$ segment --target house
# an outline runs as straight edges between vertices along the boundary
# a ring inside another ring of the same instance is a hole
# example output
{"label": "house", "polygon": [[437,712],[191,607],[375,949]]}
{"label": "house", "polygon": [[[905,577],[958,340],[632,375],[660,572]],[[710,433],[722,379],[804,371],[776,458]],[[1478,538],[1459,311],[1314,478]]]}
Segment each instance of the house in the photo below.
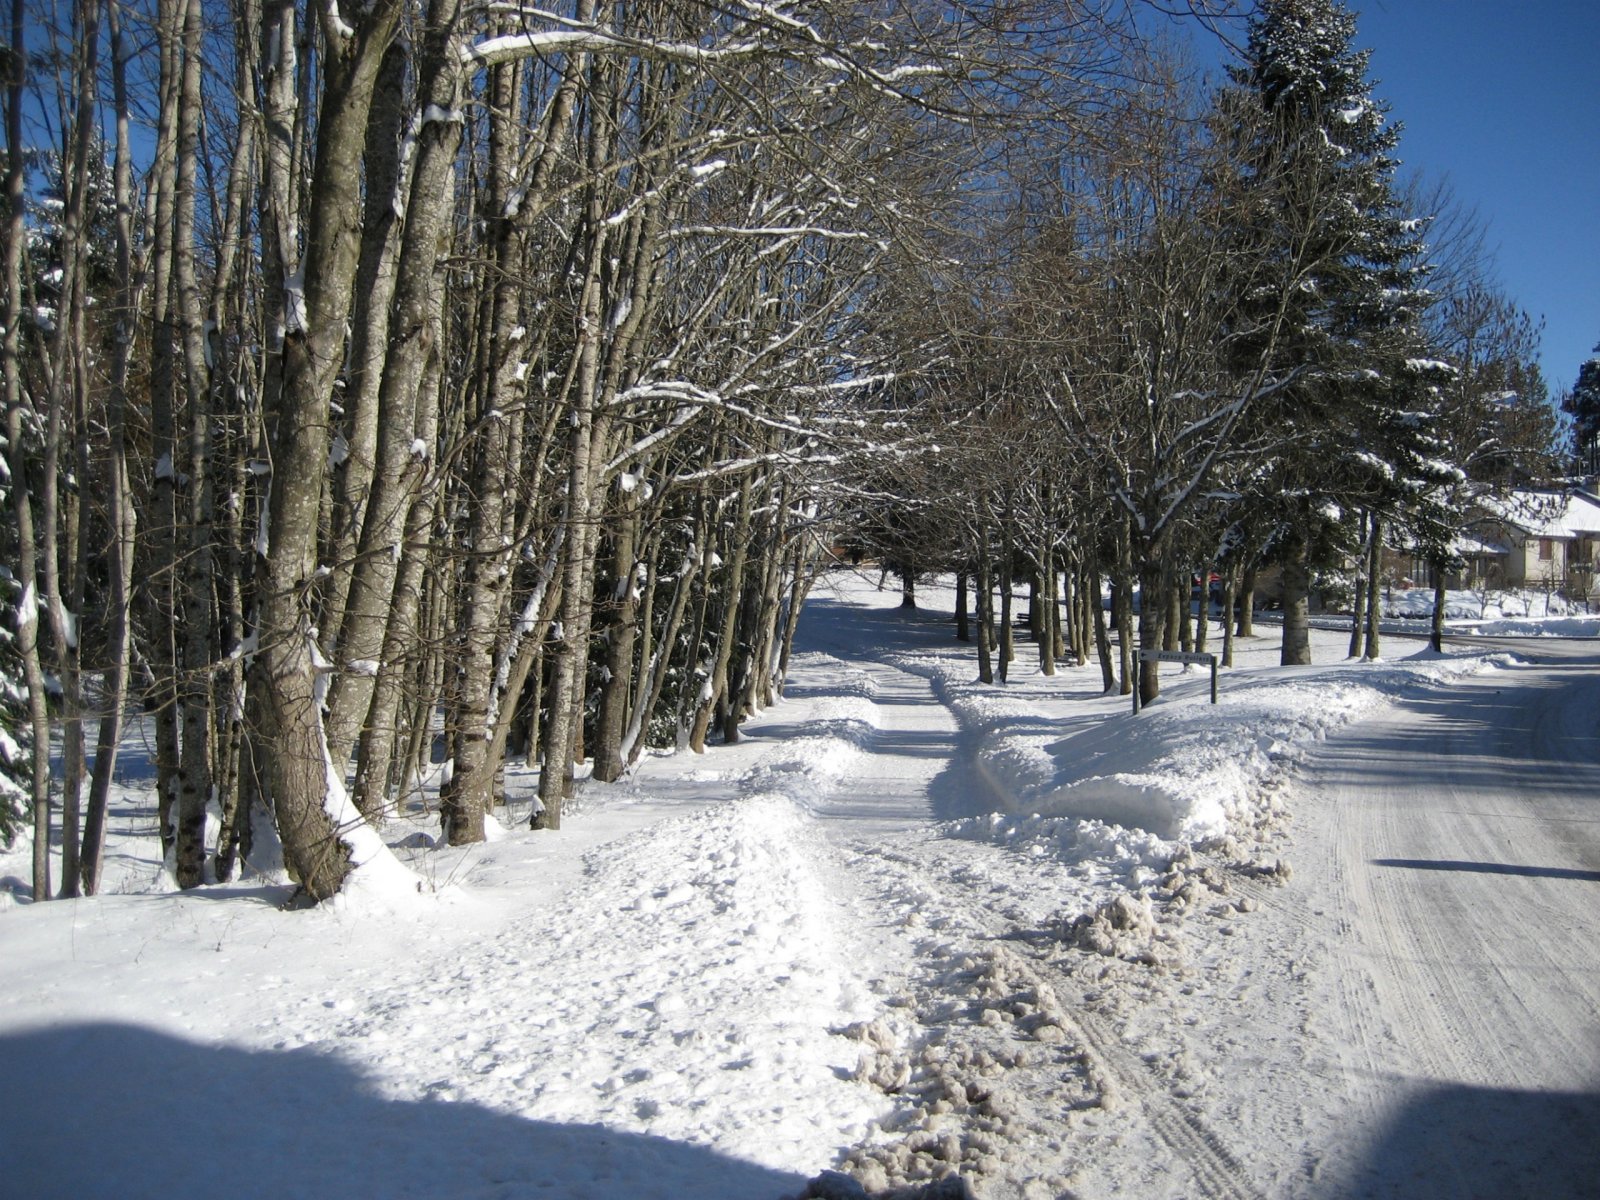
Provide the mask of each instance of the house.
{"label": "house", "polygon": [[1479,498],[1456,544],[1456,550],[1467,562],[1460,581],[1465,586],[1525,587],[1564,592],[1575,599],[1596,597],[1596,549],[1600,542],[1600,495],[1581,488],[1558,489],[1522,489]]}

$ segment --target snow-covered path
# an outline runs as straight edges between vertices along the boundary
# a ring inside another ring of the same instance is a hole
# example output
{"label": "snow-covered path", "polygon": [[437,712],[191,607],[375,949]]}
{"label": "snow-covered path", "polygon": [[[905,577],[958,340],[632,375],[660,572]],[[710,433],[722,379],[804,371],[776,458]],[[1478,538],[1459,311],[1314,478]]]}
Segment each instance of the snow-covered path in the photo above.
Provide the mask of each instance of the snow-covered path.
{"label": "snow-covered path", "polygon": [[1589,893],[1599,877],[1593,666],[1540,672],[1473,654],[1340,664],[1342,634],[1327,635],[1314,670],[1276,669],[1273,640],[1245,641],[1213,707],[1203,677],[1170,672],[1162,701],[1133,718],[1089,665],[1046,677],[1021,657],[1006,688],[975,684],[970,650],[950,638],[947,590],[925,589],[926,610],[903,611],[869,579],[839,571],[824,578],[806,614],[785,700],[706,755],[650,756],[624,784],[582,787],[559,836],[524,829],[532,778],[514,770],[505,827],[467,851],[433,845],[425,810],[388,829],[421,894],[357,895],[306,914],[280,910],[287,886],[258,879],[178,895],[153,858],[153,806],[139,780],[119,796],[107,895],[63,905],[12,901],[26,847],[0,858],[0,1097],[0,1193],[128,1198],[204,1192],[223,1171],[230,1196],[778,1199],[827,1167],[844,1167],[872,1191],[960,1171],[983,1200],[1391,1195],[1471,1193],[1479,1177],[1517,1195],[1536,1166],[1555,1195],[1592,1166],[1594,1126],[1597,932]]}

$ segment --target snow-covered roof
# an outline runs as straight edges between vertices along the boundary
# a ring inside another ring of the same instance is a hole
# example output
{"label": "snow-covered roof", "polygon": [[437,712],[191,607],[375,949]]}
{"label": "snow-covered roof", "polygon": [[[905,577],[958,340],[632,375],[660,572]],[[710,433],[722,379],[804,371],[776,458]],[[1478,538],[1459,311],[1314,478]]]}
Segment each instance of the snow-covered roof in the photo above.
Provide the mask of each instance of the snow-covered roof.
{"label": "snow-covered roof", "polygon": [[1462,533],[1453,540],[1452,551],[1457,556],[1509,556],[1510,548],[1498,542],[1487,541],[1470,533]]}
{"label": "snow-covered roof", "polygon": [[1600,535],[1600,499],[1585,492],[1574,490],[1562,492],[1530,489],[1483,497],[1478,503],[1488,514],[1533,536],[1562,539]]}

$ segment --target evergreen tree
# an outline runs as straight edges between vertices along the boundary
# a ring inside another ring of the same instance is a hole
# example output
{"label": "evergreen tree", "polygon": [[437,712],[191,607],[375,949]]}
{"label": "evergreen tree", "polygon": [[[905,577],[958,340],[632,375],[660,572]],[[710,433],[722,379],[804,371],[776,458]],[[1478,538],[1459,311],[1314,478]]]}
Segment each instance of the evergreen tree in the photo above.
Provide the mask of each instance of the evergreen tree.
{"label": "evergreen tree", "polygon": [[1587,474],[1600,473],[1600,343],[1595,346],[1595,355],[1581,365],[1576,383],[1561,405],[1573,424],[1573,441],[1579,462],[1579,469]]}
{"label": "evergreen tree", "polygon": [[[1279,526],[1274,548],[1285,573],[1285,663],[1310,661],[1304,618],[1312,574],[1355,552],[1356,513],[1367,512],[1369,538],[1402,522],[1432,551],[1448,543],[1448,516],[1429,500],[1433,485],[1453,474],[1429,430],[1449,368],[1431,354],[1421,319],[1427,305],[1420,233],[1424,223],[1401,210],[1394,182],[1399,131],[1367,82],[1368,52],[1354,48],[1356,18],[1336,0],[1264,0],[1250,28],[1246,65],[1238,69],[1222,110],[1244,118],[1242,157],[1252,185],[1250,223],[1280,258],[1274,288],[1258,288],[1249,306],[1263,328],[1270,311],[1286,315],[1275,351],[1275,374],[1291,382],[1264,413],[1263,427],[1275,431],[1277,449],[1255,492]],[[1249,355],[1259,352],[1246,328],[1237,343]]]}
{"label": "evergreen tree", "polygon": [[[17,642],[18,608],[23,588],[8,566],[0,565],[0,846],[10,846],[22,824],[32,797],[32,736],[22,664]],[[0,445],[0,529],[8,535],[14,531],[10,510],[12,502],[11,476],[4,445]],[[16,562],[11,546],[7,546],[3,562]]]}

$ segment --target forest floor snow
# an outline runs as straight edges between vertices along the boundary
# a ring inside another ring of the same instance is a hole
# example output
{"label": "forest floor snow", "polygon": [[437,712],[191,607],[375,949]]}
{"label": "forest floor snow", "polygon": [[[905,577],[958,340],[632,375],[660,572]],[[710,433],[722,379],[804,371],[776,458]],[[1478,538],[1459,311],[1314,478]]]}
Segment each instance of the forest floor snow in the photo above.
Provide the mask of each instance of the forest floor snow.
{"label": "forest floor snow", "polygon": [[[0,1098],[0,1190],[19,1195],[128,1198],[219,1191],[234,1197],[776,1197],[880,1192],[960,1174],[980,1198],[1309,1194],[1303,1144],[1334,1103],[1310,1095],[1234,1129],[1259,1092],[1292,1093],[1251,1075],[1251,1040],[1301,1036],[1307,1017],[1284,992],[1298,965],[1251,956],[1248,923],[1289,876],[1287,817],[1296,764],[1333,729],[1497,662],[1483,655],[1416,655],[1381,663],[1343,663],[1343,634],[1317,634],[1319,668],[1279,669],[1275,636],[1244,640],[1213,707],[1206,675],[1165,668],[1162,699],[1135,718],[1089,664],[1042,676],[1023,643],[1006,687],[976,685],[972,651],[950,638],[948,592],[926,588],[915,612],[856,573],[827,575],[808,606],[785,700],[705,755],[652,755],[621,785],[582,785],[559,834],[526,830],[534,779],[514,770],[489,842],[462,850],[432,845],[433,817],[421,810],[384,831],[416,880],[413,894],[367,891],[311,911],[286,911],[287,884],[258,878],[177,893],[161,864],[143,751],[129,755],[110,840],[106,894],[68,903],[28,904],[25,844],[0,857]],[[1204,1056],[1223,1042],[1241,1051],[1226,1070]]]}

